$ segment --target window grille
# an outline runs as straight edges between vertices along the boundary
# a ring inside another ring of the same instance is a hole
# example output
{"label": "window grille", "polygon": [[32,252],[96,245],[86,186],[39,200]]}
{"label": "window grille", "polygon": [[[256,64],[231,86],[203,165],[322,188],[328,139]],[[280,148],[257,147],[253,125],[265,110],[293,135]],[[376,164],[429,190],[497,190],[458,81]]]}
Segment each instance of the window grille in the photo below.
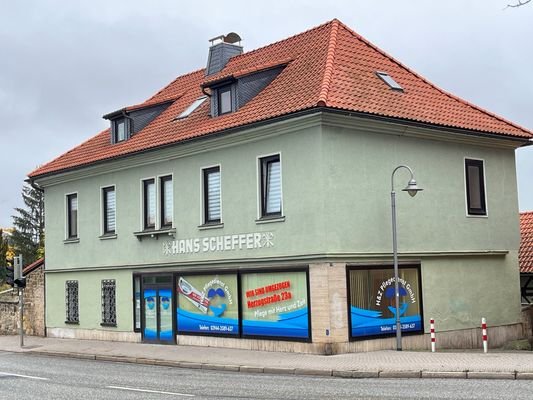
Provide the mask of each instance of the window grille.
{"label": "window grille", "polygon": [[78,293],[78,281],[72,280],[66,282],[66,322],[71,323],[79,323],[79,316]]}
{"label": "window grille", "polygon": [[111,325],[116,326],[116,285],[115,280],[102,280],[102,325]]}

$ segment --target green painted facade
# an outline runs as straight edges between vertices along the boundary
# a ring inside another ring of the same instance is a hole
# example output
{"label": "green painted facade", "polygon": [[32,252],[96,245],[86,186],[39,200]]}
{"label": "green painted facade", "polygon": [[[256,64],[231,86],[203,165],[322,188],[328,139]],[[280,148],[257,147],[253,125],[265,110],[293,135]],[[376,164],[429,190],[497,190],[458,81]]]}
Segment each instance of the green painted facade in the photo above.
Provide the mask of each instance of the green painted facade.
{"label": "green painted facade", "polygon": [[[410,176],[401,170],[396,176],[400,262],[421,263],[424,318],[437,317],[440,329],[449,330],[478,327],[482,315],[495,325],[518,323],[520,317],[519,280],[517,257],[519,242],[518,209],[514,149],[518,145],[509,140],[484,138],[357,118],[317,113],[313,115],[187,143],[37,180],[45,189],[46,215],[46,281],[47,327],[72,328],[65,324],[65,280],[79,279],[80,324],[73,328],[133,331],[133,304],[132,273],[142,272],[294,265],[305,265],[316,262],[344,262],[351,264],[391,263],[390,176],[396,165],[407,164],[412,168],[423,191],[414,199],[401,191]],[[175,240],[168,235],[138,238],[134,233],[141,230],[141,180],[173,174],[174,194],[174,223],[176,240],[258,232],[273,232],[273,247],[187,254],[164,254],[164,244]],[[258,157],[279,153],[281,157],[284,219],[268,223],[258,222]],[[220,164],[222,191],[222,228],[202,229],[201,169]],[[488,217],[469,217],[466,212],[464,158],[484,159]],[[100,283],[101,279],[117,279],[117,328],[101,328]],[[116,186],[117,236],[112,239],[101,239],[101,187]],[[65,243],[66,193],[78,193],[79,243]]]}

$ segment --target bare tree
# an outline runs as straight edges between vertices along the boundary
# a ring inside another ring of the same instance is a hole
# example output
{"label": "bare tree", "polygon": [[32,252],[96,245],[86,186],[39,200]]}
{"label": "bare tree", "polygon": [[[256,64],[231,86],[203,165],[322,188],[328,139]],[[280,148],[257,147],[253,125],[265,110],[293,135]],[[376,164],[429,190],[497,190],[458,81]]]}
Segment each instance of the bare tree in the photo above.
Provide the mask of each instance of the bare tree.
{"label": "bare tree", "polygon": [[506,8],[515,8],[520,7],[532,1],[530,0],[518,0],[516,3],[508,4]]}

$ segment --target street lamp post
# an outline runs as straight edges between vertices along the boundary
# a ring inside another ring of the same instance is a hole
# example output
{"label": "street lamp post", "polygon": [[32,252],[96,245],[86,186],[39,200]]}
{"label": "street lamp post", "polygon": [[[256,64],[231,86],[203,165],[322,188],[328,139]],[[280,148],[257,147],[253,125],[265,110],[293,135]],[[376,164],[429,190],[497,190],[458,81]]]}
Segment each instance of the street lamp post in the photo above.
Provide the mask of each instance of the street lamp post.
{"label": "street lamp post", "polygon": [[391,200],[392,222],[393,246],[394,273],[395,289],[395,303],[396,331],[397,351],[401,351],[402,349],[401,327],[400,316],[400,310],[399,299],[400,295],[399,290],[399,276],[398,265],[397,242],[396,215],[396,202],[395,197],[396,195],[394,187],[394,176],[397,170],[404,168],[410,172],[411,177],[406,188],[402,189],[402,191],[407,191],[411,197],[414,197],[418,192],[424,190],[417,186],[412,169],[408,166],[404,165],[400,165],[393,170],[391,177]]}

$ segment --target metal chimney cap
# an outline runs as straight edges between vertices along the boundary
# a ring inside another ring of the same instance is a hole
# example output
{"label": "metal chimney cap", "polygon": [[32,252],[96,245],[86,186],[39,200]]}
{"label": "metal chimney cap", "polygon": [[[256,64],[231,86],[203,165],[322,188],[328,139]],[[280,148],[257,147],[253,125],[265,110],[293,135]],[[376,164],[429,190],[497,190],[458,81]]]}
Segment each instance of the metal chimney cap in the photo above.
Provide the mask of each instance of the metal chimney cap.
{"label": "metal chimney cap", "polygon": [[240,46],[241,37],[235,32],[231,32],[226,35],[220,35],[209,40],[212,46],[213,45],[217,44],[214,42],[220,41],[225,43],[234,44],[238,42]]}

